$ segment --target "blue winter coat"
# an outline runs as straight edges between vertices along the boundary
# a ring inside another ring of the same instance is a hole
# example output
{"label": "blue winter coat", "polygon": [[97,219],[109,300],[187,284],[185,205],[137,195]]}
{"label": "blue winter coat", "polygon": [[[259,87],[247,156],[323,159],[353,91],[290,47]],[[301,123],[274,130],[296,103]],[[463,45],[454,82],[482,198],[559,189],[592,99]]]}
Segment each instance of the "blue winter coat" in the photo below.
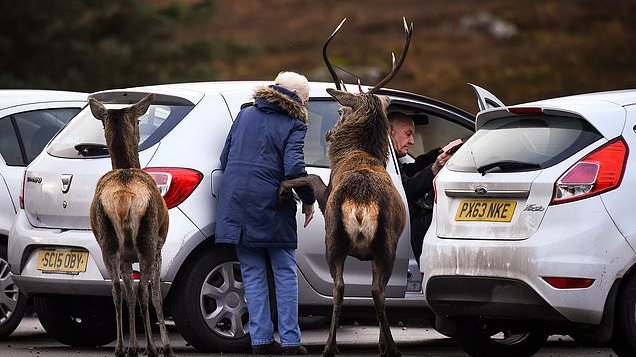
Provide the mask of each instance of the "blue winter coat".
{"label": "blue winter coat", "polygon": [[[244,109],[238,115],[231,128],[221,155],[221,163],[224,174],[218,202],[215,243],[235,244],[250,247],[274,247],[297,248],[296,203],[288,204],[281,210],[277,210],[276,205],[278,188],[282,180],[306,175],[303,150],[305,136],[307,129],[307,111],[296,94],[278,86],[270,86],[257,89],[254,95],[255,105]],[[297,191],[303,203],[312,204],[315,200],[312,190],[308,187]]]}

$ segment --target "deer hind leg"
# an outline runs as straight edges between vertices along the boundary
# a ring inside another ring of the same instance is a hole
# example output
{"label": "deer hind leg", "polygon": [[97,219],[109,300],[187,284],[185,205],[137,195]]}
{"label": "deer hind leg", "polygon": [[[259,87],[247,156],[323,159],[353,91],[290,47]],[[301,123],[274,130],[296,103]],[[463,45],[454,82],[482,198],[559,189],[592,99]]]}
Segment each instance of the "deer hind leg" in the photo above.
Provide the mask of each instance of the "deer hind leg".
{"label": "deer hind leg", "polygon": [[395,253],[388,250],[381,249],[382,254],[376,254],[372,264],[372,273],[373,277],[372,286],[372,293],[377,317],[380,327],[380,337],[379,341],[380,355],[386,357],[397,357],[401,355],[393,339],[390,329],[385,309],[385,297],[386,287],[390,278],[395,257]]}
{"label": "deer hind leg", "polygon": [[162,306],[162,296],[160,288],[160,273],[162,260],[161,255],[161,250],[158,250],[155,257],[151,280],[151,296],[153,304],[158,320],[162,344],[162,350],[164,357],[174,357],[175,355],[170,345],[169,338],[165,323]]}
{"label": "deer hind leg", "polygon": [[123,357],[125,354],[123,343],[123,327],[122,306],[123,302],[122,287],[120,278],[119,257],[115,254],[103,254],[104,262],[112,283],[112,293],[116,317],[116,340],[115,357]]}
{"label": "deer hind leg", "polygon": [[150,296],[149,295],[149,285],[152,278],[152,272],[153,262],[145,256],[139,256],[140,264],[140,279],[138,288],[139,290],[139,301],[143,318],[144,333],[146,340],[146,354],[150,357],[156,357],[158,354],[153,340],[150,320],[149,309]]}
{"label": "deer hind leg", "polygon": [[137,295],[135,289],[134,289],[132,264],[129,262],[121,262],[120,269],[125,290],[129,317],[129,345],[127,353],[128,357],[134,357],[138,356],[138,347],[136,335],[135,316],[135,311],[137,300]]}
{"label": "deer hind leg", "polygon": [[329,249],[336,247],[333,245],[327,244],[327,261],[330,268],[330,272],[334,282],[333,295],[333,307],[332,316],[328,339],[322,354],[323,357],[329,357],[334,356],[337,351],[336,340],[336,331],[341,313],[344,291],[344,281],[343,277],[344,269],[344,264],[347,254],[346,250],[337,250]]}

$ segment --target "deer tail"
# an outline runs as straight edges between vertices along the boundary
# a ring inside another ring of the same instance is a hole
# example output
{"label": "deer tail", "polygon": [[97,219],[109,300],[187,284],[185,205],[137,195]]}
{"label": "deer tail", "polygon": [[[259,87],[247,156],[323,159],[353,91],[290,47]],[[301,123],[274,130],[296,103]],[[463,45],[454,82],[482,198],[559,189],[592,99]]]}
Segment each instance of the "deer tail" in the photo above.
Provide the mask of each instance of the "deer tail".
{"label": "deer tail", "polygon": [[345,230],[351,239],[357,239],[360,235],[367,240],[372,240],[376,233],[378,226],[379,207],[377,202],[368,202],[364,203],[356,202],[347,198],[341,205],[342,215],[342,221]]}
{"label": "deer tail", "polygon": [[134,196],[132,192],[126,191],[120,190],[122,191],[117,191],[114,195],[114,202],[113,200],[115,212],[118,218],[120,223],[122,223],[126,221],[129,215],[131,208]]}

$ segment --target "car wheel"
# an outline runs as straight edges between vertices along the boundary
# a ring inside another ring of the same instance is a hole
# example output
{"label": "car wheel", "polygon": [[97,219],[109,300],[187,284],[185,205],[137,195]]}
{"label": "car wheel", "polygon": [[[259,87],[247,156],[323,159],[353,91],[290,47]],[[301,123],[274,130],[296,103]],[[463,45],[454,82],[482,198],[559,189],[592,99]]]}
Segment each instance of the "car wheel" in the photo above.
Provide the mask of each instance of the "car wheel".
{"label": "car wheel", "polygon": [[22,294],[13,280],[13,275],[9,268],[7,260],[7,249],[5,245],[0,245],[0,338],[8,337],[18,326],[22,319],[27,302],[27,297]]}
{"label": "car wheel", "polygon": [[619,357],[632,357],[636,355],[636,276],[632,276],[626,284],[619,294],[616,305],[615,326],[612,342],[612,348]]}
{"label": "car wheel", "polygon": [[457,320],[457,332],[454,337],[464,351],[473,357],[507,357],[511,356],[520,357],[528,357],[534,355],[546,342],[548,336],[543,330],[514,330],[495,327],[485,320],[478,318],[464,318]]}
{"label": "car wheel", "polygon": [[92,347],[105,345],[115,340],[116,336],[116,328],[115,311],[112,298],[106,297],[52,295],[50,296],[34,296],[34,309],[42,325],[53,338],[64,344],[79,347]]}
{"label": "car wheel", "polygon": [[171,312],[177,328],[186,341],[199,350],[205,352],[240,352],[249,350],[251,344],[248,327],[248,310],[241,275],[239,262],[232,247],[216,247],[206,251],[188,263],[180,275],[180,279],[172,289],[174,294],[171,298]]}

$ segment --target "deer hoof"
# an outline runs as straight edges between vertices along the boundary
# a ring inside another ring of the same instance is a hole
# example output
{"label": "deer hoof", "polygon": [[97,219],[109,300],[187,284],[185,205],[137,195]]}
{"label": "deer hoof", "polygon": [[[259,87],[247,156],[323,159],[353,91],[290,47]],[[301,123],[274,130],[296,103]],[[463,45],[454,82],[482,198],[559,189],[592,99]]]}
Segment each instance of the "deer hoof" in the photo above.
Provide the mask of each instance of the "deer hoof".
{"label": "deer hoof", "polygon": [[176,357],[170,345],[166,345],[160,349],[164,357]]}
{"label": "deer hoof", "polygon": [[398,349],[396,348],[395,348],[391,350],[387,350],[382,353],[381,354],[382,357],[400,357],[402,356]]}
{"label": "deer hoof", "polygon": [[336,353],[336,348],[333,348],[325,347],[321,355],[321,357],[334,357]]}
{"label": "deer hoof", "polygon": [[138,348],[134,347],[128,347],[126,352],[126,356],[129,357],[138,357]]}
{"label": "deer hoof", "polygon": [[126,351],[121,347],[117,347],[115,351],[115,357],[125,357],[126,355]]}

